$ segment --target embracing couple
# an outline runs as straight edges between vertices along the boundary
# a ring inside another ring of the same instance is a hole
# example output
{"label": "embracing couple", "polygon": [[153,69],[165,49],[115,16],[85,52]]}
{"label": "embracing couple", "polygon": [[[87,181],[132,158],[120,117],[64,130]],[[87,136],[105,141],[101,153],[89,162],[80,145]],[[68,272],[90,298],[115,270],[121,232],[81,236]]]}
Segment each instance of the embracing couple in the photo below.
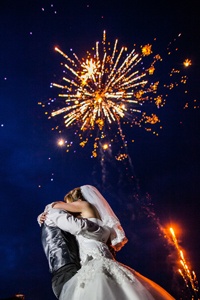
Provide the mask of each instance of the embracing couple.
{"label": "embracing couple", "polygon": [[120,263],[115,260],[115,252],[120,250],[127,241],[124,231],[119,220],[108,203],[99,191],[94,187],[90,185],[84,185],[71,191],[64,197],[64,201],[54,202],[46,206],[44,212],[38,216],[38,221],[41,226],[42,232],[42,243],[44,251],[48,260],[50,272],[52,273],[52,288],[55,295],[59,300],[165,300],[173,300],[174,298],[166,291],[154,282],[140,274],[131,268]]}

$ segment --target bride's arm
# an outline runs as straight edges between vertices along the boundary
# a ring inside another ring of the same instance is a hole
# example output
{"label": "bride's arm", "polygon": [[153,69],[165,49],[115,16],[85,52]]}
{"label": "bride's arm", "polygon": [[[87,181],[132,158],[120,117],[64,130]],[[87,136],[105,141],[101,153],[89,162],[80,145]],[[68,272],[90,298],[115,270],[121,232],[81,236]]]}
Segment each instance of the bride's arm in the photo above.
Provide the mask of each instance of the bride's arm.
{"label": "bride's arm", "polygon": [[52,208],[65,210],[70,212],[81,213],[82,213],[85,207],[85,203],[83,201],[79,201],[78,199],[78,201],[70,203],[67,203],[62,201],[54,202],[52,206]]}

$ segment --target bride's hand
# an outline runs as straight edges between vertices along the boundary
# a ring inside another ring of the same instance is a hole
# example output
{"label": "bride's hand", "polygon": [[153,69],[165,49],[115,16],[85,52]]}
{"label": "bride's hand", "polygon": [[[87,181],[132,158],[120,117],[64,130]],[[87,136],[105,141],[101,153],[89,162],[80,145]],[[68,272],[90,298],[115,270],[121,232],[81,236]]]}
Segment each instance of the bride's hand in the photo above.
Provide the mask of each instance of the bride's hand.
{"label": "bride's hand", "polygon": [[44,212],[38,216],[37,220],[39,225],[41,226],[44,222],[46,219],[47,212]]}

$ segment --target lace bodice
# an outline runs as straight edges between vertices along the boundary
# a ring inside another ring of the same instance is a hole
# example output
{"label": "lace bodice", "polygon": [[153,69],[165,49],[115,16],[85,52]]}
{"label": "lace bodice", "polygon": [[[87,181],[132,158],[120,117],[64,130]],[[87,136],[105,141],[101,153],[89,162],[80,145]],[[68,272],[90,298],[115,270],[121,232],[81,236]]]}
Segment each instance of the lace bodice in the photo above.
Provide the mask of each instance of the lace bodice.
{"label": "lace bodice", "polygon": [[102,226],[102,223],[99,219],[89,219],[91,221],[99,225],[98,229],[89,235],[87,233],[81,232],[75,236],[79,244],[80,256],[82,265],[80,269],[64,286],[59,299],[64,300],[70,299],[71,300],[102,300],[106,299],[113,300],[119,299],[128,300],[176,300],[167,293],[167,292],[150,280],[136,274],[134,270],[116,261],[113,257],[106,243],[110,238],[112,231],[111,227]]}
{"label": "lace bodice", "polygon": [[[106,243],[107,243],[108,240],[110,236],[111,232],[110,228],[105,226],[106,227],[100,227],[100,230],[93,235],[89,238],[87,236],[86,238],[84,234],[77,235],[77,240],[79,244],[79,248],[80,254],[81,264],[85,263],[93,258],[98,258],[103,257],[112,259],[113,257]],[[101,226],[102,222],[98,219],[94,218],[90,218],[90,221],[96,223]]]}

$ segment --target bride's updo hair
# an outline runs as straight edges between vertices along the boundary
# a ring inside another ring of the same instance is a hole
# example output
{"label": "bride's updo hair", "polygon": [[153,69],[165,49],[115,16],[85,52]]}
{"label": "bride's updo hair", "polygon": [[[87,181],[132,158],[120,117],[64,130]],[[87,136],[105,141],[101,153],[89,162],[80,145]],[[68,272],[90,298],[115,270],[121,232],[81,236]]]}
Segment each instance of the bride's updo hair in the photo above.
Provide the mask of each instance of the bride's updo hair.
{"label": "bride's updo hair", "polygon": [[64,201],[66,202],[70,202],[68,203],[74,202],[80,199],[84,201],[86,201],[81,192],[81,188],[79,187],[77,188],[76,188],[71,191],[64,196]]}

